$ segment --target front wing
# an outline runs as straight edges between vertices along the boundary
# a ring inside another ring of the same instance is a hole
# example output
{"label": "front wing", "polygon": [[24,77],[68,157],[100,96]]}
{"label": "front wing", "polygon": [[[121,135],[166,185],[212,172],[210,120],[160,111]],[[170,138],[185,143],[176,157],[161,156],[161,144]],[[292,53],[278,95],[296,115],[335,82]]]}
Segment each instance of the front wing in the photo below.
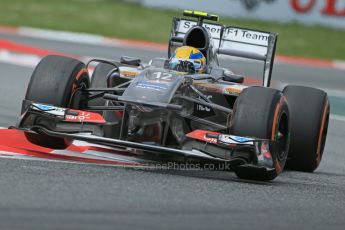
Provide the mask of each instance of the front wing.
{"label": "front wing", "polygon": [[[230,135],[202,130],[196,130],[186,135],[189,139],[204,143],[200,146],[187,149],[180,149],[172,148],[150,144],[117,139],[107,138],[101,136],[101,127],[106,123],[102,116],[88,111],[73,110],[47,105],[35,103],[31,103],[27,110],[22,116],[17,128],[29,132],[60,138],[85,141],[96,144],[99,144],[116,148],[120,147],[132,150],[135,152],[140,152],[151,157],[162,155],[181,160],[196,160],[210,162],[222,162],[236,165],[236,167],[240,167],[268,171],[274,173],[276,170],[274,165],[275,161],[274,156],[276,156],[275,152],[278,144],[274,141]],[[227,150],[228,154],[222,157],[209,154],[206,150],[208,145],[215,145]],[[235,156],[238,151],[245,151],[251,154],[251,162],[250,162]]]}

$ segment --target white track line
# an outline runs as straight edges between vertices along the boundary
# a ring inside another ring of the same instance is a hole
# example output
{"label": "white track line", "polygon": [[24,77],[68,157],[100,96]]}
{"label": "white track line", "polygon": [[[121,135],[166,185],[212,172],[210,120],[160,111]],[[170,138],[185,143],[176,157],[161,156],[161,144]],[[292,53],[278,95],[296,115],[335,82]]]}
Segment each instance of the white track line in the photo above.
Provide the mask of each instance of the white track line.
{"label": "white track line", "polygon": [[336,68],[339,69],[345,70],[345,62],[340,60],[334,60],[333,63]]}
{"label": "white track line", "polygon": [[41,59],[42,58],[36,55],[26,54],[21,54],[9,52],[5,50],[0,50],[0,62],[3,63],[9,64],[26,67],[32,68],[36,66],[39,62]]}
{"label": "white track line", "polygon": [[43,29],[34,28],[26,27],[19,27],[18,30],[18,34],[23,36],[27,36],[35,38],[39,38],[47,40],[52,40],[56,41],[69,42],[85,44],[101,45],[105,45],[104,38],[103,36],[91,34],[83,33],[71,32],[63,31],[59,31]]}

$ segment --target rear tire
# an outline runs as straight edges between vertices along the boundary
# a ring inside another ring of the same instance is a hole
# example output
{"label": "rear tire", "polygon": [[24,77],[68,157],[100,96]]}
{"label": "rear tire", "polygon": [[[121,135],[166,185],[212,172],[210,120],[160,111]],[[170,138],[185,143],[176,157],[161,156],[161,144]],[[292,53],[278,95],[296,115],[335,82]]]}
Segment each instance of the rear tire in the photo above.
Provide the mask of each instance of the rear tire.
{"label": "rear tire", "polygon": [[330,105],[327,94],[321,90],[313,88],[301,86],[286,86],[283,92],[287,99],[289,105],[291,121],[291,137],[290,148],[288,156],[287,165],[288,169],[308,172],[312,172],[317,168],[321,161],[326,141],[330,110]]}
{"label": "rear tire", "polygon": [[[51,55],[44,57],[36,67],[31,77],[26,93],[25,100],[67,108],[74,108],[79,109],[82,105],[81,94],[77,93],[77,89],[81,87],[88,88],[90,84],[88,72],[84,64],[76,59],[60,56]],[[35,134],[27,132],[25,135],[28,140],[34,144],[49,148],[64,149],[72,142],[63,138],[58,138],[49,136],[42,134]]]}
{"label": "rear tire", "polygon": [[[234,167],[234,170],[237,176],[244,179],[259,180],[272,180],[282,172],[286,161],[289,145],[289,112],[286,100],[282,93],[279,91],[274,89],[261,87],[249,87],[241,92],[234,105],[233,114],[230,125],[230,133],[233,135],[252,137],[279,141],[279,152],[276,156],[272,154],[275,169],[274,173],[264,170],[256,170],[249,168]],[[278,135],[280,132],[282,135]]]}

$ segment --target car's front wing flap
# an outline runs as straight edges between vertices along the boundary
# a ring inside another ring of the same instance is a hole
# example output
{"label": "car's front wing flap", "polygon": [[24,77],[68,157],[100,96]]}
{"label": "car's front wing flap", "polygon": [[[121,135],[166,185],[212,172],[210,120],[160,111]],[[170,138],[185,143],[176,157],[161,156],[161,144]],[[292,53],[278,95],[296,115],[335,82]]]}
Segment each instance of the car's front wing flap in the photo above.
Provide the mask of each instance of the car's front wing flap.
{"label": "car's front wing flap", "polygon": [[[33,127],[36,132],[47,135],[57,137],[84,141],[96,144],[99,144],[114,147],[123,147],[143,151],[146,153],[150,153],[169,156],[170,157],[182,157],[184,160],[189,159],[193,159],[212,162],[219,162],[241,164],[246,167],[256,168],[269,171],[275,171],[273,157],[271,153],[272,143],[266,141],[262,141],[254,140],[250,145],[246,145],[247,150],[250,146],[255,153],[257,157],[256,162],[249,164],[244,161],[240,162],[238,158],[221,158],[210,155],[198,149],[186,150],[165,147],[154,145],[147,144],[143,143],[139,143],[117,139],[107,138],[94,135],[90,133],[67,133],[56,131],[49,130],[45,128],[41,127]],[[244,143],[239,146],[237,145],[227,146],[231,149],[235,150],[244,147]]]}
{"label": "car's front wing flap", "polygon": [[[177,157],[197,159],[205,161],[210,161],[227,162],[231,164],[233,161],[239,163],[239,158],[234,157],[230,154],[238,150],[250,152],[252,161],[249,162],[244,159],[241,164],[245,165],[248,167],[254,167],[267,170],[275,170],[274,166],[277,146],[276,142],[272,141],[224,134],[201,130],[196,130],[186,135],[188,138],[195,139],[203,142],[206,146],[207,144],[219,146],[228,150],[228,156],[218,157],[210,154],[202,148],[193,147],[186,149],[179,149],[160,146],[147,143],[139,143],[131,141],[109,138],[105,138],[101,136],[99,130],[93,127],[100,127],[104,121],[92,113],[75,110],[70,111],[63,108],[33,103],[29,108],[19,124],[19,129],[61,138],[66,138],[78,140],[115,147],[122,147],[129,148],[155,154],[167,155],[173,157]],[[84,117],[89,114],[89,118]],[[34,118],[39,116],[41,119]],[[33,121],[40,121],[39,123]]]}
{"label": "car's front wing flap", "polygon": [[201,130],[195,130],[187,134],[187,137],[204,142],[205,143],[222,147],[226,149],[232,150],[230,155],[235,155],[237,151],[245,151],[249,153],[253,153],[251,157],[253,159],[251,164],[246,163],[247,166],[254,167],[262,167],[268,169],[274,169],[275,159],[277,155],[278,143],[270,140],[247,137],[238,136],[209,131]]}
{"label": "car's front wing flap", "polygon": [[34,127],[34,129],[38,131],[38,133],[45,134],[51,136],[63,138],[68,138],[76,140],[86,141],[92,143],[104,145],[114,147],[124,147],[129,148],[155,153],[169,155],[173,157],[176,156],[180,156],[188,158],[194,158],[206,160],[216,161],[220,161],[224,162],[224,159],[214,157],[204,153],[198,150],[182,150],[173,148],[169,148],[160,146],[123,140],[117,139],[107,138],[94,135],[90,133],[68,133],[52,131],[45,128],[39,127]]}

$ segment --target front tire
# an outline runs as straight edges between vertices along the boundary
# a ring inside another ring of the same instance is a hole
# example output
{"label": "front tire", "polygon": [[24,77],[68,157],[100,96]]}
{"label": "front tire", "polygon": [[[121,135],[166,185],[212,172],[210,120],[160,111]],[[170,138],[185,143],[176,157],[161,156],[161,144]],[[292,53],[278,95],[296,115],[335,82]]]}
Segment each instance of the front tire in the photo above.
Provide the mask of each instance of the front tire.
{"label": "front tire", "polygon": [[259,180],[272,180],[282,172],[286,161],[289,147],[289,112],[287,103],[285,98],[281,92],[275,89],[260,87],[251,87],[242,91],[235,103],[230,125],[230,134],[239,136],[252,137],[271,140],[279,142],[279,150],[277,155],[272,154],[275,170],[273,173],[265,170],[256,170],[248,168],[234,167],[234,170],[237,176],[244,179]]}
{"label": "front tire", "polygon": [[287,98],[290,110],[291,120],[291,141],[287,164],[287,168],[293,170],[309,172],[313,172],[319,165],[321,161],[326,141],[330,110],[330,105],[327,93],[321,90],[313,88],[301,86],[288,86],[282,91]]}
{"label": "front tire", "polygon": [[[113,87],[126,81],[122,80],[118,73],[114,73],[113,72],[111,81],[108,80],[109,75],[116,67],[107,63],[99,63],[96,67],[92,75],[91,80],[91,88],[102,88]],[[106,120],[108,124],[103,127],[103,136],[109,138],[119,138],[120,129],[119,125],[119,121],[122,117],[122,112],[116,111],[117,112],[111,111],[99,111],[98,113],[102,115]],[[88,106],[107,106],[110,102],[102,98],[98,98],[93,100],[89,101]],[[114,74],[116,74],[114,78],[113,76]]]}
{"label": "front tire", "polygon": [[[91,78],[91,88],[104,88],[108,87],[107,82],[108,79],[107,78],[108,74],[115,68],[114,66],[106,63],[99,63],[95,68]],[[105,99],[101,98],[99,98],[89,101],[89,105],[92,106],[105,106],[107,101]],[[100,112],[101,114],[103,113],[101,112]]]}
{"label": "front tire", "polygon": [[[89,88],[90,82],[88,72],[84,64],[76,59],[60,56],[51,55],[43,58],[36,67],[31,77],[26,93],[25,100],[34,102],[47,104],[60,107],[78,109],[82,107],[82,102],[81,93],[77,90],[80,88]],[[44,134],[37,134],[26,132],[25,135],[28,140],[34,144],[49,148],[64,149],[72,142],[63,138],[59,138],[48,136]],[[25,106],[23,106],[22,113],[25,111]]]}
{"label": "front tire", "polygon": [[60,56],[51,55],[43,58],[36,67],[31,77],[26,94],[25,99],[30,101],[58,106],[68,108],[78,108],[82,105],[80,100],[75,101],[71,100],[80,98],[72,98],[79,87],[89,87],[90,83],[88,72],[84,64],[76,59]]}

